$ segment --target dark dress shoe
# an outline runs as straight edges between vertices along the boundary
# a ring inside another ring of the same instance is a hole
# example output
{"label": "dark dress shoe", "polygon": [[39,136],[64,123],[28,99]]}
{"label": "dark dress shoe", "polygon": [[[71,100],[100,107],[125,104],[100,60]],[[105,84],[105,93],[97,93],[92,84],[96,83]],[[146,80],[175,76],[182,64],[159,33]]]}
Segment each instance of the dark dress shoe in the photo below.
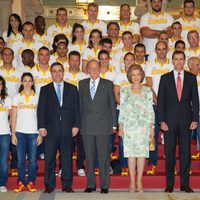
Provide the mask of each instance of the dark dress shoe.
{"label": "dark dress shoe", "polygon": [[64,187],[62,188],[62,192],[70,193],[74,193],[75,191],[69,186]]}
{"label": "dark dress shoe", "polygon": [[172,193],[173,191],[173,187],[171,186],[172,187],[168,186],[165,188],[165,193]]}
{"label": "dark dress shoe", "polygon": [[180,189],[180,191],[185,191],[187,193],[193,193],[194,192],[193,189],[192,189],[188,186],[181,186]]}
{"label": "dark dress shoe", "polygon": [[96,191],[96,186],[95,188],[91,188],[87,187],[84,191],[86,193],[90,193]]}
{"label": "dark dress shoe", "polygon": [[108,193],[108,189],[104,189],[102,187],[100,193],[107,194]]}
{"label": "dark dress shoe", "polygon": [[49,193],[54,192],[54,189],[50,187],[46,187],[44,191],[44,193]]}

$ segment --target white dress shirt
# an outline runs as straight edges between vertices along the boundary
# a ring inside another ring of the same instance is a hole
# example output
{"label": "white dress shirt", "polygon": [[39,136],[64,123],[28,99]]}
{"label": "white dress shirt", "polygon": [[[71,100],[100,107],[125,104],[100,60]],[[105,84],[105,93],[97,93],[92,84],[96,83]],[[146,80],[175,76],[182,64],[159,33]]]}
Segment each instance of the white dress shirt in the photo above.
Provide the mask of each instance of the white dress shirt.
{"label": "white dress shirt", "polygon": [[181,80],[182,88],[183,89],[184,73],[184,70],[181,71],[181,72],[177,72],[174,68],[173,73],[174,71],[174,77],[176,86],[177,88],[177,78],[179,73],[180,73]]}

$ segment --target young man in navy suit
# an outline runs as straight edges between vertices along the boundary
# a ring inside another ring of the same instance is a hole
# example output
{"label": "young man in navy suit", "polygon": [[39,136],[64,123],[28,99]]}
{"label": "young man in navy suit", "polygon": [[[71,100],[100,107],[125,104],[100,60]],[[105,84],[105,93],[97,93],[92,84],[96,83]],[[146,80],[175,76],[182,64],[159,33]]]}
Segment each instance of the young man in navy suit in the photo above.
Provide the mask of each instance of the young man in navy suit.
{"label": "young man in navy suit", "polygon": [[189,172],[191,164],[191,155],[190,150],[191,138],[191,134],[192,130],[196,129],[198,124],[199,110],[199,102],[197,84],[196,76],[184,70],[185,60],[185,56],[184,52],[180,51],[175,51],[172,56],[172,62],[174,66],[174,70],[162,76],[159,87],[158,98],[158,119],[160,124],[160,128],[164,131],[164,139],[165,143],[164,145],[165,157],[166,179],[166,187],[165,192],[173,192],[174,182],[174,171],[175,155],[177,140],[179,145],[180,169],[180,190],[188,193],[193,192],[189,185]]}

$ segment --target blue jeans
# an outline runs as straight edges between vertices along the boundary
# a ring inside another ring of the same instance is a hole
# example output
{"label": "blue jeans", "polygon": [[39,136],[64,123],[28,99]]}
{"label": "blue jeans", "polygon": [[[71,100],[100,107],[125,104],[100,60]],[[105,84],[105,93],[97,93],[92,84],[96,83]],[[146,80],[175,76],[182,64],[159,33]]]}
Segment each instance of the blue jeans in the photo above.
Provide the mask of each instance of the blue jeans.
{"label": "blue jeans", "polygon": [[148,165],[155,165],[155,166],[157,165],[158,155],[158,142],[159,130],[158,115],[157,110],[157,106],[154,105],[153,108],[154,108],[155,118],[155,126],[154,133],[155,131],[154,136],[156,145],[155,146],[155,151],[151,151],[149,152],[149,156]]}
{"label": "blue jeans", "polygon": [[[116,152],[115,141],[117,133],[116,135],[116,133],[112,133],[110,137],[110,141],[111,141],[110,145],[110,149],[111,153],[115,153]],[[116,110],[116,120],[118,121],[119,114],[119,110],[117,108]],[[118,124],[116,128],[118,129]]]}
{"label": "blue jeans", "polygon": [[120,160],[121,168],[128,168],[127,160],[128,159],[124,157],[124,149],[123,145],[124,147],[123,142],[123,140],[120,136],[119,138],[119,156]]}
{"label": "blue jeans", "polygon": [[44,141],[38,146],[37,151],[37,158],[40,158],[40,154],[44,154],[45,153],[44,150]]}
{"label": "blue jeans", "polygon": [[10,164],[10,168],[13,169],[17,169],[17,150],[15,145],[13,145],[10,141],[10,149],[12,158]]}
{"label": "blue jeans", "polygon": [[[200,151],[200,124],[198,124],[198,126],[196,130],[197,142],[197,150]],[[199,117],[199,123],[200,121],[200,115]]]}
{"label": "blue jeans", "polygon": [[111,153],[115,153],[116,149],[115,145],[116,133],[112,133],[114,134],[111,134],[110,138],[111,144],[110,142],[110,147]]}
{"label": "blue jeans", "polygon": [[85,155],[84,146],[82,136],[80,133],[80,132],[74,137],[73,138],[73,152],[75,152],[77,147],[77,156],[76,164],[77,170],[82,169],[86,168],[85,167],[84,165]]}
{"label": "blue jeans", "polygon": [[8,175],[8,157],[10,141],[10,135],[8,134],[6,135],[0,135],[0,186],[6,186],[7,179]]}
{"label": "blue jeans", "polygon": [[[37,155],[37,145],[36,141],[37,141],[38,134],[28,134],[17,132],[16,131],[17,143],[17,152],[18,160],[17,164],[18,170],[18,182],[22,181],[21,182],[25,185],[29,182],[31,182],[35,183],[37,170],[36,153]],[[27,148],[28,158],[28,177],[27,182],[26,181],[26,164],[25,160],[26,154],[26,150]]]}
{"label": "blue jeans", "polygon": [[190,139],[194,140],[197,140],[197,133],[195,129],[192,133],[192,138]]}
{"label": "blue jeans", "polygon": [[[127,160],[128,159],[124,157],[124,152],[123,143],[123,139],[121,137],[117,137],[119,138],[119,145],[118,143],[119,147],[119,156],[121,168],[128,168]],[[121,111],[117,110],[117,123],[118,125],[119,116],[120,112]]]}

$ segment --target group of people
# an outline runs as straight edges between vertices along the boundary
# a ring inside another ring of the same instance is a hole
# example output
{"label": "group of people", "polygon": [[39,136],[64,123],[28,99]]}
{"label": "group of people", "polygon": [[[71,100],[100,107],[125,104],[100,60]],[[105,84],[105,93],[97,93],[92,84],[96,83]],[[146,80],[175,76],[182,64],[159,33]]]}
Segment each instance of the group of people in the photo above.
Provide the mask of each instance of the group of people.
{"label": "group of people", "polygon": [[[119,156],[121,168],[121,175],[130,175],[129,192],[143,192],[142,176],[144,172],[145,161],[148,157],[148,164],[147,175],[155,175],[157,171],[158,149],[158,141],[159,131],[163,132],[165,154],[166,184],[165,192],[173,192],[176,167],[175,153],[177,141],[179,145],[180,165],[180,191],[193,192],[189,184],[189,176],[191,167],[191,155],[190,148],[192,132],[196,131],[198,147],[196,158],[200,158],[199,148],[200,144],[199,107],[199,98],[200,84],[199,80],[200,64],[200,19],[195,14],[195,4],[193,0],[183,0],[183,16],[174,21],[173,17],[162,10],[162,0],[151,0],[151,10],[142,16],[139,24],[131,20],[131,6],[123,3],[120,7],[120,21],[106,23],[98,19],[98,4],[90,3],[87,10],[88,18],[80,24],[76,23],[71,27],[67,20],[67,10],[61,7],[57,9],[55,24],[46,29],[45,17],[37,16],[34,24],[30,22],[22,23],[20,16],[16,14],[10,14],[8,29],[0,39],[0,124],[0,191],[5,193],[8,174],[8,158],[11,141],[11,175],[18,175],[17,186],[14,191],[19,192],[25,191],[36,192],[35,184],[37,171],[37,151],[45,163],[44,181],[46,194],[53,192],[56,186],[55,173],[57,151],[60,155],[60,172],[63,192],[74,192],[72,187],[73,171],[72,160],[74,149],[77,149],[77,170],[79,176],[86,176],[87,170],[87,186],[84,192],[90,193],[96,191],[95,174],[100,175],[100,193],[109,193],[110,177],[110,160],[116,156],[115,140],[117,135],[119,139]],[[155,139],[155,151],[149,151],[149,142]],[[28,156],[28,167],[26,179],[26,156]],[[86,171],[83,163],[86,158]]]}

